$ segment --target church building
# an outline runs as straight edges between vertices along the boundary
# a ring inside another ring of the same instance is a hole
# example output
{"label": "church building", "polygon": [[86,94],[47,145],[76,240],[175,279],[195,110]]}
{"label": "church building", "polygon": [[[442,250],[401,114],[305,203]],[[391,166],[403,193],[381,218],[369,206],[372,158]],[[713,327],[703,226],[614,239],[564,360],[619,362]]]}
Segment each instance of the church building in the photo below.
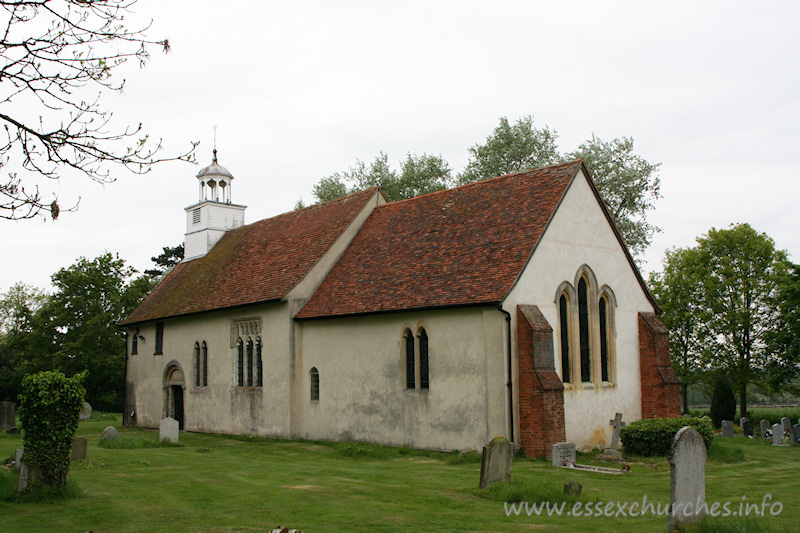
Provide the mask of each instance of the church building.
{"label": "church building", "polygon": [[549,455],[554,442],[573,441],[582,449],[609,445],[610,421],[620,411],[626,420],[679,414],[678,384],[669,362],[668,332],[656,316],[659,311],[581,160],[499,177],[391,203],[375,188],[245,225],[245,206],[231,202],[233,175],[218,163],[215,149],[213,163],[198,173],[199,199],[186,210],[185,257],[121,325],[128,335],[125,400],[125,425],[156,428],[163,417],[172,416],[188,431],[257,435],[285,439],[354,440],[438,450],[477,449],[496,436],[504,436],[531,456]]}

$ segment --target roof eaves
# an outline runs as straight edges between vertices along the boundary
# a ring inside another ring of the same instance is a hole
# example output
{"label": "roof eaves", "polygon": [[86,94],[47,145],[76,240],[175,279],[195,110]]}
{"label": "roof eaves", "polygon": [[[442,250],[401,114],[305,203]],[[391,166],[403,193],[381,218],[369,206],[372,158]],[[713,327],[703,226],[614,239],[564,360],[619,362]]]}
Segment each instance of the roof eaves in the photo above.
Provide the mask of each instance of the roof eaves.
{"label": "roof eaves", "polygon": [[368,311],[352,313],[338,314],[327,314],[305,317],[295,316],[294,320],[300,322],[321,320],[328,319],[351,318],[356,317],[382,315],[402,313],[454,309],[481,307],[496,307],[501,303],[497,301],[486,301],[484,302],[478,302],[459,304],[424,306],[411,308],[391,309],[375,311]]}
{"label": "roof eaves", "polygon": [[247,307],[267,304],[281,302],[282,298],[275,298],[266,300],[235,305],[226,307],[222,307],[204,310],[195,311],[184,313],[179,313],[152,318],[130,321],[124,320],[117,323],[118,327],[126,327],[151,322],[156,322],[170,319],[187,317],[211,313],[232,310]]}

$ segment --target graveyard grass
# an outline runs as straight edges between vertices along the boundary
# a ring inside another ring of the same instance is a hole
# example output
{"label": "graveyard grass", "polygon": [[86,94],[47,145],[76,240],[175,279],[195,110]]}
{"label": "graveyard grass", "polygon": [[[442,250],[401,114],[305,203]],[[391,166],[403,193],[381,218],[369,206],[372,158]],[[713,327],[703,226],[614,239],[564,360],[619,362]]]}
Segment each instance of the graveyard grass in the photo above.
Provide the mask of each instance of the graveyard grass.
{"label": "graveyard grass", "polygon": [[[515,459],[511,483],[478,490],[480,463],[477,454],[462,456],[358,443],[323,443],[304,441],[282,441],[243,436],[207,435],[181,432],[179,445],[160,446],[152,430],[121,429],[119,444],[101,447],[99,437],[105,425],[121,426],[121,416],[93,413],[92,420],[82,421],[77,434],[89,438],[88,459],[71,467],[71,498],[46,498],[42,501],[8,501],[16,478],[8,468],[0,469],[0,528],[4,531],[268,531],[280,524],[306,531],[526,531],[533,529],[544,531],[665,531],[666,516],[616,517],[526,516],[506,516],[503,501],[558,502],[591,502],[640,501],[647,494],[648,501],[665,504],[669,501],[669,468],[663,457],[636,462],[628,474],[615,476],[553,468],[547,460]],[[783,504],[783,512],[777,516],[714,520],[702,531],[790,531],[800,522],[800,483],[797,476],[800,447],[775,448],[762,440],[739,437],[715,440],[710,451],[706,479],[707,502],[730,501],[735,511],[744,495],[747,503],[760,503],[766,493]],[[19,436],[0,434],[0,458],[5,459],[22,443]],[[571,479],[584,484],[581,497],[563,497],[562,486]],[[595,459],[596,454],[578,455],[578,462],[610,466]]]}

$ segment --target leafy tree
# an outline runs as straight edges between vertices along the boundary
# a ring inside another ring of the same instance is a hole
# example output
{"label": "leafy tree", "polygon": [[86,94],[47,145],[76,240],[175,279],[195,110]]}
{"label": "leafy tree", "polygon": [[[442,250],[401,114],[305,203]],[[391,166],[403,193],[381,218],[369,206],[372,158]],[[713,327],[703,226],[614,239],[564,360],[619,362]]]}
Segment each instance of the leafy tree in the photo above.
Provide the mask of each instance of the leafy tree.
{"label": "leafy tree", "polygon": [[733,420],[736,412],[736,402],[730,382],[723,375],[717,375],[711,401],[710,416],[716,428],[721,427],[722,420]]}
{"label": "leafy tree", "polygon": [[680,382],[683,413],[688,413],[688,387],[700,380],[702,373],[702,346],[700,335],[699,301],[702,289],[698,279],[694,274],[698,254],[695,249],[673,249],[666,252],[661,273],[651,273],[649,283],[652,292],[663,312],[661,319],[670,332],[669,340],[672,366]]}
{"label": "leafy tree", "polygon": [[37,311],[47,302],[47,295],[38,288],[20,282],[11,287],[8,291],[0,296],[0,400],[15,401],[21,390],[22,377],[26,374],[38,369],[28,361],[28,355],[37,348],[33,343],[32,332],[36,321]]}
{"label": "leafy tree", "polygon": [[533,115],[529,115],[521,117],[513,126],[506,117],[500,117],[500,123],[487,138],[485,144],[477,144],[469,149],[470,158],[464,172],[458,176],[458,184],[461,185],[498,176],[545,166],[559,162],[561,158],[557,145],[557,132],[548,128],[537,129],[533,124]]}
{"label": "leafy tree", "polygon": [[777,291],[778,313],[777,325],[767,332],[767,347],[769,354],[769,358],[767,366],[767,383],[774,390],[797,379],[800,374],[800,265],[790,264],[785,274],[779,281]]}
{"label": "leafy tree", "polygon": [[759,233],[748,224],[736,224],[724,229],[712,229],[705,235],[698,238],[696,247],[697,259],[694,273],[702,287],[699,304],[699,317],[702,330],[701,337],[705,345],[703,362],[710,368],[720,371],[729,378],[733,386],[738,392],[741,416],[747,416],[747,386],[761,378],[769,363],[768,332],[778,324],[779,308],[777,301],[779,284],[786,272],[786,253],[776,249],[774,241],[764,233]]}
{"label": "leafy tree", "polygon": [[19,281],[6,292],[0,295],[0,335],[4,335],[9,333],[25,331],[29,328],[31,317],[43,304],[47,297],[43,290]]}
{"label": "leafy tree", "polygon": [[369,166],[360,161],[346,171],[336,173],[319,181],[313,188],[313,194],[318,201],[323,202],[372,187],[380,187],[389,201],[399,200],[447,188],[451,180],[451,169],[443,157],[424,154],[417,156],[409,153],[401,165],[400,172],[393,170],[389,164],[387,154],[380,152]]}
{"label": "leafy tree", "polygon": [[[4,26],[0,39],[0,118],[5,136],[0,139],[0,165],[8,175],[0,181],[0,219],[27,219],[46,212],[55,220],[61,210],[56,195],[46,199],[38,184],[59,179],[65,170],[82,174],[97,182],[108,183],[113,181],[107,166],[120,165],[135,173],[147,173],[153,164],[170,160],[190,160],[196,142],[188,152],[175,156],[160,157],[161,141],[153,143],[140,125],[116,127],[111,122],[111,113],[100,104],[101,94],[122,91],[124,80],[115,75],[118,68],[131,58],[143,65],[149,60],[148,46],[158,46],[166,53],[170,48],[167,40],[150,40],[144,35],[148,27],[130,28],[126,19],[135,0],[0,0],[0,7],[5,11]],[[87,89],[97,90],[94,96],[86,93]]]}
{"label": "leafy tree", "polygon": [[660,197],[660,180],[657,173],[661,163],[652,164],[633,152],[633,139],[629,137],[616,138],[607,142],[598,138],[593,134],[591,139],[581,144],[578,149],[567,154],[567,159],[581,158],[590,170],[594,181],[624,240],[634,256],[639,256],[650,245],[652,236],[659,229],[646,221],[646,214],[654,208],[655,201]]}
{"label": "leafy tree", "polygon": [[178,264],[184,258],[184,244],[182,243],[173,247],[163,247],[163,251],[160,255],[152,257],[151,259],[156,265],[155,267],[144,271],[144,274],[152,278],[156,278],[162,275],[170,268]]}

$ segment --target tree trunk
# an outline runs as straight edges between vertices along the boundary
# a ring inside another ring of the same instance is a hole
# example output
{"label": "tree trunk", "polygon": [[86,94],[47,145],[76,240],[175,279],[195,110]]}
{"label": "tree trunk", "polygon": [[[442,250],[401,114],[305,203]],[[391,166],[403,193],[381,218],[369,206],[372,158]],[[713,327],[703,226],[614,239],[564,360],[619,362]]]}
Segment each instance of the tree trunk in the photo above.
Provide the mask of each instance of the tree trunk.
{"label": "tree trunk", "polygon": [[686,383],[681,383],[681,391],[683,408],[682,413],[687,414],[689,413],[688,404],[688,387]]}
{"label": "tree trunk", "polygon": [[747,406],[746,393],[747,385],[748,384],[744,383],[740,385],[739,395],[740,417],[747,417]]}

